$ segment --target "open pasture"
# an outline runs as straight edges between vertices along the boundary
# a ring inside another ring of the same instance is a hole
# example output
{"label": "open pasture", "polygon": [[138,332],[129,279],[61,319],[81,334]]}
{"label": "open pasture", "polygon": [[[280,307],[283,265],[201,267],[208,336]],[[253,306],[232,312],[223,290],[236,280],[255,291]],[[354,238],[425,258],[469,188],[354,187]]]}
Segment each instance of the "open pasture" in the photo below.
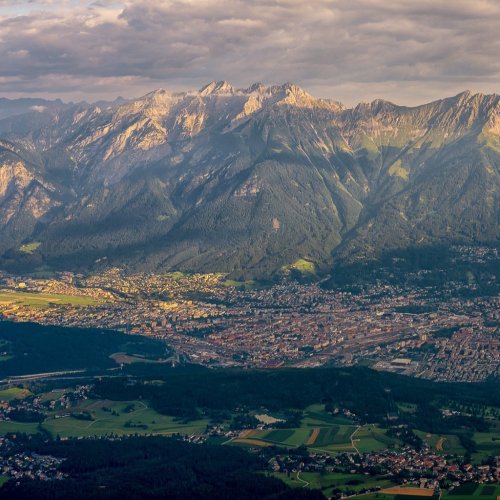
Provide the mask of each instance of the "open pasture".
{"label": "open pasture", "polygon": [[296,474],[289,476],[283,473],[275,473],[274,476],[282,480],[291,487],[300,488],[307,487],[313,489],[319,489],[327,497],[331,496],[334,489],[348,489],[354,491],[358,491],[362,489],[375,487],[386,488],[395,484],[386,479],[379,479],[360,474],[347,474],[334,472],[323,474],[312,472],[301,472],[298,479]]}
{"label": "open pasture", "polygon": [[85,306],[95,305],[99,302],[92,297],[67,295],[59,294],[51,294],[20,292],[2,291],[0,294],[0,308],[7,306],[27,306],[37,308],[46,308],[52,305],[62,305]]}
{"label": "open pasture", "polygon": [[[143,434],[156,434],[160,435],[181,434],[200,434],[206,427],[208,420],[201,420],[183,423],[170,416],[161,415],[141,401],[133,401],[119,402],[87,400],[82,404],[65,411],[51,414],[39,427],[37,423],[25,423],[9,421],[0,421],[0,435],[12,432],[23,432],[29,434],[37,433],[41,430],[49,432],[53,436],[68,437]],[[83,413],[89,414],[91,419],[76,418]]]}
{"label": "open pasture", "polygon": [[497,426],[492,428],[489,432],[478,432],[474,433],[473,438],[476,443],[477,452],[473,454],[473,457],[476,462],[479,462],[483,459],[491,455],[496,456],[500,456],[500,428]]}
{"label": "open pasture", "polygon": [[396,446],[399,442],[397,440],[387,436],[386,431],[377,426],[372,424],[361,426],[354,436],[354,443],[356,447],[361,453],[366,452],[380,451],[380,450]]}
{"label": "open pasture", "polygon": [[[298,428],[267,430],[253,430],[238,438],[238,443],[241,438],[250,439],[257,445],[257,441],[287,447],[307,446],[318,452],[325,452],[334,454],[346,451],[354,451],[351,438],[355,431],[354,438],[356,447],[362,452],[376,451],[399,444],[397,440],[387,436],[384,430],[374,425],[363,425],[357,432],[355,425],[329,424],[328,426],[324,420],[321,427],[309,427],[310,421],[302,421],[302,426]],[[231,443],[237,441],[233,439]]]}
{"label": "open pasture", "polygon": [[28,389],[16,387],[8,387],[8,388],[0,390],[0,401],[5,401],[20,400],[24,399],[32,394]]}
{"label": "open pasture", "polygon": [[323,427],[329,425],[352,425],[353,421],[347,417],[340,415],[333,415],[325,410],[325,404],[314,404],[306,408],[304,412],[303,426],[314,427]]}
{"label": "open pasture", "polygon": [[83,420],[68,415],[61,418],[52,417],[45,420],[42,425],[44,429],[54,436],[66,437],[85,436],[100,436],[114,434],[120,435],[135,434],[156,434],[167,435],[179,433],[184,434],[198,434],[204,430],[208,422],[207,420],[202,420],[185,423],[180,422],[170,416],[161,415],[141,401],[115,402],[98,402],[90,400],[79,406],[71,409],[71,413],[89,412],[93,420]]}
{"label": "open pasture", "polygon": [[483,484],[481,485],[473,483],[467,483],[448,491],[443,492],[442,499],[451,500],[463,500],[467,499],[488,500],[496,500],[500,494],[500,484]]}
{"label": "open pasture", "polygon": [[313,444],[317,447],[325,446],[331,444],[337,444],[338,440],[337,436],[339,432],[340,427],[336,425],[331,427],[321,428],[319,434]]}
{"label": "open pasture", "polygon": [[415,433],[422,439],[435,451],[444,455],[449,454],[463,455],[465,453],[465,449],[461,446],[459,438],[453,434],[443,434],[443,435],[427,433],[428,432],[420,431],[416,430]]}
{"label": "open pasture", "polygon": [[0,421],[0,435],[4,435],[10,433],[18,433],[35,434],[39,431],[38,424],[29,422],[29,423],[10,421]]}

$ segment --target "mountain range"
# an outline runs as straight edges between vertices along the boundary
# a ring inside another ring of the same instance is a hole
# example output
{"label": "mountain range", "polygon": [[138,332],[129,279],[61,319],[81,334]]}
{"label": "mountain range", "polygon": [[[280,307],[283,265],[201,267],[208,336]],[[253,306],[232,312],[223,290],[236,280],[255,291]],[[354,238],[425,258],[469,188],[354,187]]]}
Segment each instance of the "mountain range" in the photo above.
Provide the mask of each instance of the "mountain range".
{"label": "mountain range", "polygon": [[315,270],[328,269],[334,262],[373,259],[391,250],[457,243],[498,243],[500,205],[500,96],[465,93],[416,107],[403,107],[380,99],[348,108],[333,100],[315,98],[295,84],[268,86],[258,83],[240,90],[225,82],[212,82],[198,91],[173,93],[159,89],[137,99],[110,102],[65,104],[61,101],[0,99],[0,268],[12,270],[57,269],[89,270],[109,266],[148,271],[172,270],[231,273],[235,277],[266,277],[303,262]]}

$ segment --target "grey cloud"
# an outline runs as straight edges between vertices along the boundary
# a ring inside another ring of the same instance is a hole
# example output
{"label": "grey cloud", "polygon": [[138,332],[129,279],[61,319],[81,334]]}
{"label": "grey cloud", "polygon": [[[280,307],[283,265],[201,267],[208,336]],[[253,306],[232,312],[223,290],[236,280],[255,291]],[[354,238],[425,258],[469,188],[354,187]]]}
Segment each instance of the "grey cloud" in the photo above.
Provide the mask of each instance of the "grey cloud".
{"label": "grey cloud", "polygon": [[256,0],[128,1],[83,2],[35,0],[36,9],[18,16],[2,13],[0,0],[0,93],[56,94],[61,96],[98,98],[141,93],[159,86],[175,89],[193,88],[213,79],[225,79],[242,86],[258,80],[270,83],[294,81],[311,91],[351,103],[376,96],[411,104],[422,99],[448,95],[465,88],[489,92],[497,90],[500,73],[500,41],[497,32],[500,21],[500,4],[495,0],[414,0],[309,0]]}

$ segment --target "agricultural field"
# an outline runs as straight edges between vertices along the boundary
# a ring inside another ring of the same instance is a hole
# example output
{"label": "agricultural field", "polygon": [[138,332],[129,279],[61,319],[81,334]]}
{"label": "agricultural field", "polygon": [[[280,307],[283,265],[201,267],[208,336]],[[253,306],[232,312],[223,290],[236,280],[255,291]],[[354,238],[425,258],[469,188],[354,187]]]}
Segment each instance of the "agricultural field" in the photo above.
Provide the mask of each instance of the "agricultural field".
{"label": "agricultural field", "polygon": [[301,488],[306,487],[314,489],[318,489],[327,497],[331,496],[334,489],[338,488],[343,489],[347,488],[356,492],[362,489],[375,487],[388,488],[395,484],[386,479],[375,478],[360,474],[328,473],[324,474],[312,472],[300,472],[297,478],[297,474],[288,475],[283,473],[274,473],[273,476],[282,480],[291,487]]}
{"label": "agricultural field", "polygon": [[334,454],[345,451],[354,451],[351,439],[353,437],[355,447],[361,452],[377,451],[389,447],[394,447],[400,443],[396,440],[387,436],[385,430],[373,425],[367,425],[357,428],[351,419],[344,416],[335,416],[325,411],[324,405],[317,404],[309,406],[305,411],[300,428],[295,428],[271,430],[254,430],[246,431],[242,436],[230,442],[233,444],[253,446],[263,446],[267,443],[288,447],[308,446],[311,450],[325,452]]}
{"label": "agricultural field", "polygon": [[0,401],[5,401],[20,400],[24,399],[32,394],[28,389],[16,387],[9,387],[0,391]]}
{"label": "agricultural field", "polygon": [[311,429],[301,428],[296,428],[292,429],[264,430],[252,430],[244,432],[240,437],[232,440],[229,444],[241,444],[259,446],[277,445],[287,447],[298,447],[307,443],[313,431]]}
{"label": "agricultural field", "polygon": [[500,497],[500,485],[496,484],[484,484],[480,485],[473,483],[466,483],[452,490],[443,493],[441,499],[452,500],[478,499],[483,500],[496,500],[499,495]]}
{"label": "agricultural field", "polygon": [[113,434],[121,435],[134,434],[154,434],[167,435],[179,433],[184,434],[198,434],[204,431],[209,420],[202,420],[186,423],[182,423],[170,416],[161,415],[141,401],[114,402],[110,401],[96,401],[90,400],[70,410],[73,415],[83,412],[87,412],[92,416],[92,420],[85,420],[69,416],[58,418],[54,415],[45,420],[42,425],[43,429],[47,431],[53,436],[67,437],[84,436],[101,436]]}
{"label": "agricultural field", "polygon": [[[497,497],[500,496],[500,485],[492,484],[482,484],[468,483],[449,491],[443,491],[440,497],[443,500],[468,500],[472,499],[483,500],[497,500]],[[365,500],[409,500],[421,498],[426,498],[422,493],[418,494],[410,488],[405,488],[408,494],[403,494],[405,490],[401,489],[397,494],[391,494],[386,490],[376,493],[361,495],[354,497]],[[437,496],[431,497],[428,496],[427,498],[438,498]]]}
{"label": "agricultural field", "polygon": [[354,436],[354,444],[360,453],[378,451],[388,448],[393,448],[399,444],[398,440],[387,436],[385,430],[382,429],[375,425],[365,425],[358,430]]}
{"label": "agricultural field", "polygon": [[295,430],[291,429],[281,429],[279,430],[275,430],[265,433],[261,436],[261,439],[275,443],[284,443],[295,435]]}
{"label": "agricultural field", "polygon": [[53,304],[60,305],[87,306],[98,304],[98,301],[91,297],[56,294],[46,294],[38,293],[18,292],[2,291],[0,294],[0,307],[11,306],[27,306],[35,308],[46,308]]}
{"label": "agricultural field", "polygon": [[[65,394],[68,390],[68,389],[57,389],[50,391],[37,394],[37,398],[38,396],[42,402],[45,402],[58,399]],[[70,388],[70,389],[74,389],[75,388]]]}
{"label": "agricultural field", "polygon": [[450,454],[463,455],[465,452],[465,450],[460,443],[459,439],[456,435],[452,434],[444,434],[442,435],[432,434],[421,431],[416,430],[415,433],[431,447],[434,451],[447,455],[445,454]]}
{"label": "agricultural field", "polygon": [[1,421],[0,421],[0,435],[4,435],[8,433],[16,433],[35,434],[40,432],[39,425],[38,423],[30,422]]}
{"label": "agricultural field", "polygon": [[414,486],[402,486],[398,485],[393,487],[382,490],[382,493],[386,494],[395,495],[397,499],[399,496],[412,497],[420,497],[427,498],[435,496],[433,490],[426,488],[421,488]]}
{"label": "agricultural field", "polygon": [[319,426],[320,427],[326,424],[352,425],[353,421],[349,418],[345,416],[341,415],[333,415],[325,411],[324,404],[313,404],[306,408],[304,413],[303,424],[304,426],[315,427]]}
{"label": "agricultural field", "polygon": [[316,441],[312,446],[315,450],[319,450],[331,452],[348,451],[355,451],[352,446],[351,437],[356,430],[356,426],[352,425],[335,425],[327,428],[321,428],[320,432]]}
{"label": "agricultural field", "polygon": [[435,496],[427,497],[423,496],[413,495],[409,493],[407,494],[396,494],[382,493],[361,494],[350,498],[353,498],[363,500],[421,500],[427,498],[435,499],[437,500],[439,496]]}
{"label": "agricultural field", "polygon": [[30,435],[44,430],[53,436],[68,437],[118,435],[141,434],[152,434],[167,435],[179,433],[184,434],[200,434],[205,430],[208,420],[201,420],[184,423],[177,421],[174,417],[161,415],[141,401],[134,401],[118,402],[97,400],[86,400],[81,404],[66,411],[55,411],[49,414],[42,424],[7,421],[0,421],[0,435],[12,432],[22,432]]}
{"label": "agricultural field", "polygon": [[499,423],[488,432],[477,432],[473,434],[473,439],[476,443],[477,452],[472,455],[475,462],[480,462],[484,458],[493,455],[497,456],[500,455],[500,428]]}
{"label": "agricultural field", "polygon": [[231,444],[254,446],[263,446],[270,444],[287,447],[309,446],[311,449],[325,451],[334,453],[340,451],[352,451],[351,436],[356,428],[352,420],[343,416],[333,416],[325,410],[322,404],[308,406],[304,412],[304,417],[299,428],[268,430],[254,430],[248,431],[241,437],[231,441]]}

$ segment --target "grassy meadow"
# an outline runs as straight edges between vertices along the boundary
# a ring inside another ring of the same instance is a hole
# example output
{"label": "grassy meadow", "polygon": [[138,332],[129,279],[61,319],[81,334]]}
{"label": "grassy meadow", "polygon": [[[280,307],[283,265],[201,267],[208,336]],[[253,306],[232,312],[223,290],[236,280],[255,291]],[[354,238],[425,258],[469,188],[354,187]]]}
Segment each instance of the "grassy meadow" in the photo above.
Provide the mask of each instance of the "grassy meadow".
{"label": "grassy meadow", "polygon": [[[0,421],[0,435],[12,432],[36,433],[41,430],[49,433],[54,437],[104,436],[108,435],[151,434],[168,435],[177,433],[184,434],[200,434],[206,427],[208,420],[201,420],[184,423],[180,422],[173,417],[162,415],[150,408],[142,400],[134,401],[116,402],[101,400],[86,400],[80,404],[67,410],[51,412],[42,424],[7,421]],[[90,415],[92,420],[77,418],[83,413]]]}
{"label": "grassy meadow", "polygon": [[92,297],[55,294],[50,294],[26,292],[20,292],[2,291],[0,294],[0,308],[8,306],[26,306],[36,308],[46,308],[52,305],[62,305],[85,306],[95,305],[99,302]]}
{"label": "grassy meadow", "polygon": [[270,444],[286,447],[308,446],[312,451],[332,453],[333,454],[344,451],[355,451],[352,439],[356,448],[361,452],[377,451],[392,446],[397,446],[400,442],[387,436],[384,430],[373,424],[357,427],[352,420],[344,416],[334,416],[324,410],[324,405],[316,404],[308,407],[305,411],[300,427],[296,428],[269,430],[253,430],[245,432],[243,436],[233,440],[227,444],[254,446]]}

